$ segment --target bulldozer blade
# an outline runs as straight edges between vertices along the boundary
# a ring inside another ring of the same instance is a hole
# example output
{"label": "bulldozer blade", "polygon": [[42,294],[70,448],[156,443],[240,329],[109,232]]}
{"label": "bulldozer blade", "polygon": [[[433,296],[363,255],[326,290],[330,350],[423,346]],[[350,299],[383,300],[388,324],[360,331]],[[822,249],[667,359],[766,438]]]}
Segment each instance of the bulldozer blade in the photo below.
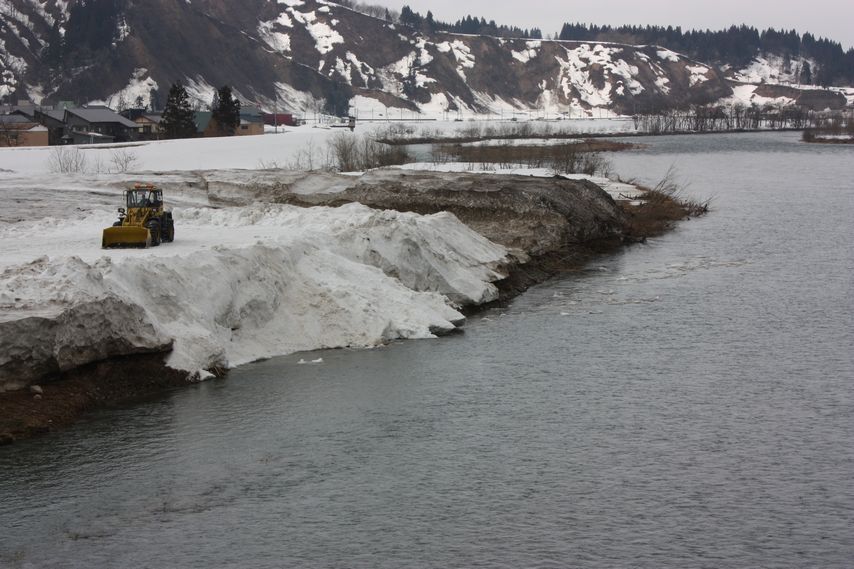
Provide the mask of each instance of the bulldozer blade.
{"label": "bulldozer blade", "polygon": [[102,248],[112,248],[133,247],[146,248],[151,245],[151,235],[147,228],[135,226],[115,226],[107,228],[103,231],[102,244]]}

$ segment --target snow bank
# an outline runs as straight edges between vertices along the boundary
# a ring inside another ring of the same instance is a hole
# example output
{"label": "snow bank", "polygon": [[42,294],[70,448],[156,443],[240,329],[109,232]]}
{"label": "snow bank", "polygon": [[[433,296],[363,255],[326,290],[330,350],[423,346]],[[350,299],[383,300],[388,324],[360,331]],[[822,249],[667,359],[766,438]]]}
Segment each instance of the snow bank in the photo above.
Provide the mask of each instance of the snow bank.
{"label": "snow bank", "polygon": [[[147,350],[175,341],[167,363],[174,368],[192,371],[237,365],[265,357],[321,348],[374,346],[398,338],[428,338],[451,330],[464,320],[457,306],[493,301],[498,293],[492,282],[503,277],[499,267],[506,261],[506,250],[480,236],[447,212],[429,216],[371,209],[356,203],[336,208],[301,208],[281,205],[257,204],[220,210],[192,208],[175,210],[178,232],[175,243],[148,250],[101,251],[99,247],[100,230],[114,218],[110,212],[98,211],[84,218],[15,224],[0,233],[0,250],[16,252],[0,259],[0,323],[0,389],[13,385],[13,375],[24,367],[37,371],[57,369],[56,356],[86,346],[106,346],[99,351],[83,352],[74,361],[76,365],[108,356]],[[6,348],[9,341],[21,346],[43,346],[28,355]],[[29,263],[13,262],[49,250],[52,256]],[[47,325],[74,333],[44,334]],[[35,316],[46,319],[33,326]]]}

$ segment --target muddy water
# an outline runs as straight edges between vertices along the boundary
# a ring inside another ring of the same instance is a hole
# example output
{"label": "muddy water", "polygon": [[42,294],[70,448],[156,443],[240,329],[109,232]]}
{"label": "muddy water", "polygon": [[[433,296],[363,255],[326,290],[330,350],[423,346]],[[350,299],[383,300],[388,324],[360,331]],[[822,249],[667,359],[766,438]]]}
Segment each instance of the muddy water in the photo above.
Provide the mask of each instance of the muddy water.
{"label": "muddy water", "polygon": [[[582,271],[537,287],[506,308],[472,319],[465,335],[358,352],[341,351],[281,358],[240,368],[230,376],[142,404],[98,413],[70,431],[0,450],[0,567],[849,567],[854,556],[854,306],[854,148],[803,145],[791,134],[644,138],[645,149],[613,156],[616,171],[653,181],[675,163],[693,196],[714,197],[712,216],[686,223],[669,235],[602,260]],[[320,358],[322,365],[299,365],[298,360]]]}

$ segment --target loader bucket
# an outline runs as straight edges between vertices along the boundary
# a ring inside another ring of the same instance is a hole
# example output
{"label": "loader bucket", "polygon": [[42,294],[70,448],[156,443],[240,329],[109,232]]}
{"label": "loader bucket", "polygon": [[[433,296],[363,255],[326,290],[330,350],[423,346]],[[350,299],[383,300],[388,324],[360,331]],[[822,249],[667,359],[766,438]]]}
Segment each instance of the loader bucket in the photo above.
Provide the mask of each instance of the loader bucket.
{"label": "loader bucket", "polygon": [[103,233],[102,242],[102,248],[110,248],[133,247],[145,248],[151,246],[151,236],[149,231],[146,227],[132,226],[115,226],[104,229]]}

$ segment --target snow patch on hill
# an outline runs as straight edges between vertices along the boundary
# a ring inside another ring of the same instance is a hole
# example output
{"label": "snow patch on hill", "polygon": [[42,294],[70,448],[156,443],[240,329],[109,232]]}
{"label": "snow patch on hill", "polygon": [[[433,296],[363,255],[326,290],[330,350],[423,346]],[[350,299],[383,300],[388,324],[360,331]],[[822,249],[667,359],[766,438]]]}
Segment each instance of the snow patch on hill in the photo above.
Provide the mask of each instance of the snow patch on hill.
{"label": "snow patch on hill", "polygon": [[810,68],[813,76],[817,69],[815,61],[805,58],[794,58],[787,61],[783,57],[771,54],[766,54],[753,59],[749,65],[743,69],[730,71],[730,76],[737,81],[748,83],[793,84],[799,84],[801,74],[807,64]]}
{"label": "snow patch on hill", "polygon": [[262,41],[275,51],[282,53],[287,53],[291,51],[290,40],[290,34],[275,30],[276,25],[282,25],[282,16],[287,19],[287,15],[283,13],[277,20],[259,23],[257,31]]}
{"label": "snow patch on hill", "polygon": [[[645,89],[635,78],[639,70],[623,60],[614,57],[621,48],[611,48],[598,44],[594,46],[583,44],[574,48],[565,48],[567,60],[556,56],[561,70],[557,80],[565,98],[571,98],[573,90],[577,91],[581,100],[592,107],[606,107],[612,105],[612,92],[616,91],[618,95],[623,93],[619,90],[627,87],[632,94],[638,94]],[[602,87],[597,86],[590,73],[592,66],[597,66],[601,68],[605,80]],[[608,79],[611,74],[621,77],[614,88]]]}
{"label": "snow patch on hill", "polygon": [[151,91],[159,89],[159,85],[148,73],[147,68],[136,68],[130,78],[126,87],[111,95],[104,101],[90,101],[90,104],[104,104],[112,108],[119,109],[131,107],[148,107],[151,102]]}
{"label": "snow patch on hill", "polygon": [[785,106],[793,104],[795,100],[791,98],[783,96],[774,98],[762,96],[755,93],[759,86],[747,84],[745,85],[737,85],[733,86],[733,95],[730,97],[721,101],[722,104],[729,105],[737,105],[750,106],[754,105],[761,106],[769,105],[774,106]]}

